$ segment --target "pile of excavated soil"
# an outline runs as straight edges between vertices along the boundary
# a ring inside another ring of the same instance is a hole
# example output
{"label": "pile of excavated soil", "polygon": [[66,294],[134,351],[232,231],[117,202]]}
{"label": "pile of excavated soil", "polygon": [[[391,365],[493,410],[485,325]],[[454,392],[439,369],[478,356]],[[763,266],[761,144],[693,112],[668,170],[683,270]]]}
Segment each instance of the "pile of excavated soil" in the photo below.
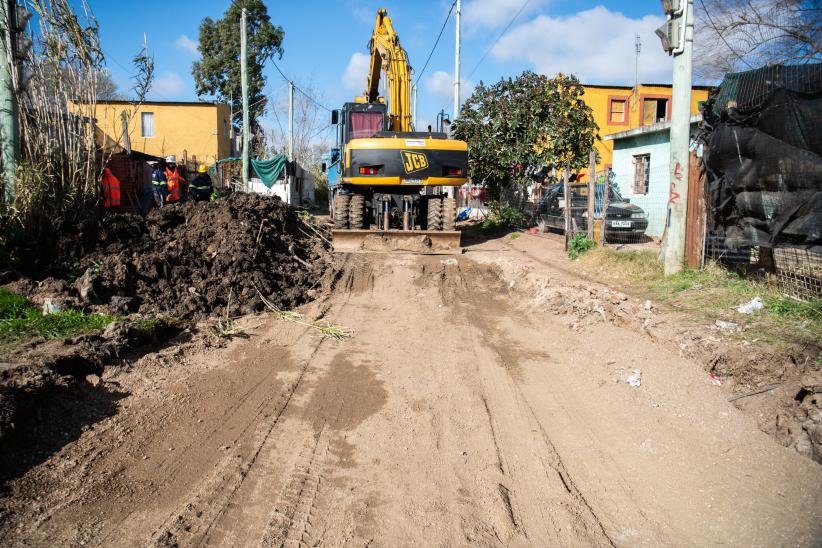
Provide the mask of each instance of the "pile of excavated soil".
{"label": "pile of excavated soil", "polygon": [[261,294],[282,309],[289,309],[308,301],[308,290],[316,285],[325,269],[325,252],[294,211],[278,198],[251,194],[236,193],[215,202],[182,204],[154,210],[145,218],[120,214],[107,216],[99,226],[80,235],[83,251],[66,244],[61,264],[69,264],[79,256],[79,272],[85,272],[74,284],[58,279],[44,280],[31,295],[36,302],[48,299],[68,305],[104,309],[111,313],[166,313],[179,318],[196,319],[227,312],[232,316],[261,311],[264,307]]}

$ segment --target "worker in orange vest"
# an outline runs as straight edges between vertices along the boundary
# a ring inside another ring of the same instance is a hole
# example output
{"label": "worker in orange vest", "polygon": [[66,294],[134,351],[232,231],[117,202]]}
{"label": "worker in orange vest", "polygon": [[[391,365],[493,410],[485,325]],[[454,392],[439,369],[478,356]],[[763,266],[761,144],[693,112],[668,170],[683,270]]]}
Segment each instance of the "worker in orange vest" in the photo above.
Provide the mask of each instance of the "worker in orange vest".
{"label": "worker in orange vest", "polygon": [[102,182],[103,198],[103,204],[105,208],[110,208],[119,207],[121,204],[121,186],[120,181],[116,178],[108,167],[105,167],[103,174]]}
{"label": "worker in orange vest", "polygon": [[183,197],[183,186],[186,182],[184,178],[180,175],[179,170],[176,164],[176,156],[167,156],[166,161],[167,165],[165,170],[165,174],[167,182],[168,194],[166,198],[166,202],[179,202]]}

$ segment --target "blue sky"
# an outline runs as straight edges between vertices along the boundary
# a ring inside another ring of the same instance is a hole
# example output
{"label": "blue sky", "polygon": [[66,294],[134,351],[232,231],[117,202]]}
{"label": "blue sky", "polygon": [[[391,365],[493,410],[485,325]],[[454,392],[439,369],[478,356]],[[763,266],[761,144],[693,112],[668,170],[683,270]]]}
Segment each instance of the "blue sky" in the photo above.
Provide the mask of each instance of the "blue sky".
{"label": "blue sky", "polygon": [[[550,75],[560,71],[575,73],[586,83],[634,84],[634,34],[640,34],[642,45],[639,74],[641,82],[671,82],[671,64],[652,31],[664,21],[659,0],[608,1],[558,0],[463,0],[462,80],[466,91],[481,80],[491,82],[529,69]],[[378,7],[386,7],[417,74],[421,70],[451,4],[451,0],[305,0],[301,2],[266,2],[272,21],[285,29],[284,56],[278,63],[284,73],[300,85],[313,88],[323,103],[333,109],[361,92],[365,84],[366,47]],[[197,57],[196,46],[199,22],[205,17],[221,18],[230,0],[144,0],[136,4],[111,0],[88,0],[101,26],[101,39],[110,72],[122,89],[129,89],[130,58],[142,48],[144,32],[156,64],[156,80],[149,98],[157,100],[196,100],[190,66]],[[452,110],[455,30],[452,17],[419,84],[418,126],[423,127],[434,120],[439,109]],[[286,82],[269,66],[266,94],[282,98]],[[522,6],[523,11],[478,67],[478,61]]]}

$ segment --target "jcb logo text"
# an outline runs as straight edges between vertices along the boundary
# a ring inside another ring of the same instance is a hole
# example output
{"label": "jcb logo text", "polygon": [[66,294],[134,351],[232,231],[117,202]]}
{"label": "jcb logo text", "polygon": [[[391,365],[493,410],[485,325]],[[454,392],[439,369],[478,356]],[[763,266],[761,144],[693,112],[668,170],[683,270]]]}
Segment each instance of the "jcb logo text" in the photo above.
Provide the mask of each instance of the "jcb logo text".
{"label": "jcb logo text", "polygon": [[401,151],[401,155],[403,162],[403,166],[406,173],[412,173],[427,168],[429,164],[426,156],[422,153],[407,151]]}

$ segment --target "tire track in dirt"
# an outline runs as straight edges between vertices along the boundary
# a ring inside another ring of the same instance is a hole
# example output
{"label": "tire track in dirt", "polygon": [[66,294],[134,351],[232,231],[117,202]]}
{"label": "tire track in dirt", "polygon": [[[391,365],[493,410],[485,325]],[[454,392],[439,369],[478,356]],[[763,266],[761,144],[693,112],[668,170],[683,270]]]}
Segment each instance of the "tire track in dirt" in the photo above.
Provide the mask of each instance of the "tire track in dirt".
{"label": "tire track in dirt", "polygon": [[[496,295],[489,294],[488,281],[496,278],[496,291],[504,291],[500,278],[493,270],[463,259],[456,264],[445,264],[438,284],[444,304],[451,304],[475,329],[469,329],[477,372],[483,387],[482,395],[499,460],[499,467],[508,484],[499,483],[500,498],[515,530],[534,543],[556,545],[578,542],[583,538],[589,545],[614,546],[601,522],[574,484],[555,447],[541,428],[535,414],[517,386],[516,367],[500,351],[497,344],[490,344],[486,338],[480,340],[478,333],[489,335],[497,332],[484,316]],[[480,294],[483,307],[469,305],[477,299]],[[545,477],[544,485],[534,485],[537,477]],[[532,434],[538,428],[541,434],[538,438]],[[573,532],[573,536],[566,536],[569,529]]]}
{"label": "tire track in dirt", "polygon": [[[262,433],[254,443],[250,451],[245,450],[242,464],[235,463],[232,455],[225,456],[203,485],[196,490],[196,495],[181,505],[184,510],[172,514],[153,536],[155,546],[173,546],[181,542],[194,545],[204,545],[209,543],[209,538],[217,524],[222,518],[264,450],[273,451],[271,438],[282,417],[301,385],[305,376],[324,341],[320,338],[300,368],[296,379],[287,385],[285,391],[264,400],[257,407],[257,413],[251,417],[237,439],[241,439],[252,427]],[[277,400],[270,414],[266,416],[265,411],[273,400]],[[307,327],[295,342],[295,347],[305,336],[309,330]]]}
{"label": "tire track in dirt", "polygon": [[327,458],[329,447],[329,427],[324,427],[316,437],[312,437],[309,443],[304,446],[299,459],[292,472],[286,487],[278,499],[271,517],[262,538],[261,544],[262,548],[270,548],[288,545],[304,546],[310,542],[313,530],[317,528],[319,518],[316,508],[321,485],[326,474]]}

